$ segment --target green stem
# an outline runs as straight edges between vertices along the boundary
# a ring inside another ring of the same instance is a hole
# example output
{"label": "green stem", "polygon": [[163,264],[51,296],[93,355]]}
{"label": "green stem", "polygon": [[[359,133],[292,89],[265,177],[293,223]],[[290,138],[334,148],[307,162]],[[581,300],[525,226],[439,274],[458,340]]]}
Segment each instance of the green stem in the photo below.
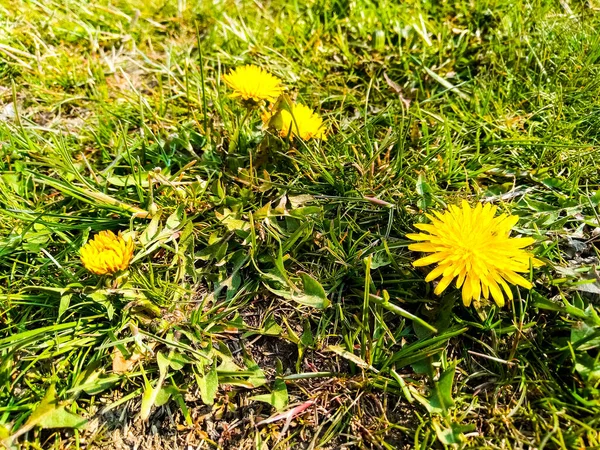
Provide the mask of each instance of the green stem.
{"label": "green stem", "polygon": [[426,322],[422,319],[414,315],[397,305],[392,303],[385,299],[375,295],[369,294],[369,299],[375,303],[390,311],[403,317],[418,323],[424,327],[435,333],[439,332],[436,328]]}

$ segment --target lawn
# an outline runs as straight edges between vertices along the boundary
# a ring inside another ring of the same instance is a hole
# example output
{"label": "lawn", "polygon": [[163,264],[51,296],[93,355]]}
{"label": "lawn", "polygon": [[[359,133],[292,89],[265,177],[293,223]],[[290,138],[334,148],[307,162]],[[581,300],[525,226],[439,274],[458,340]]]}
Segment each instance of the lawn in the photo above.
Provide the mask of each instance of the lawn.
{"label": "lawn", "polygon": [[[0,0],[0,444],[10,449],[392,449],[471,448],[494,449],[600,449],[600,162],[600,3],[596,0],[405,0],[212,0]],[[260,79],[275,83],[270,95],[248,100],[239,87]],[[441,261],[440,242],[464,256]],[[103,258],[113,245],[121,252],[108,269]],[[246,65],[261,69],[259,76],[241,72]]]}

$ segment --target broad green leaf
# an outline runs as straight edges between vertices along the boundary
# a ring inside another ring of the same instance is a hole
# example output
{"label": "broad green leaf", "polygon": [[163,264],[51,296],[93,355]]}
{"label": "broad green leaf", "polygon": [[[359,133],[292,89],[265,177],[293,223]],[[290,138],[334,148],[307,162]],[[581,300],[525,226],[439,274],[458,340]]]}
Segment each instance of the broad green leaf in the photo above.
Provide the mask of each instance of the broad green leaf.
{"label": "broad green leaf", "polygon": [[207,405],[212,405],[214,401],[218,388],[218,377],[216,367],[214,363],[207,372],[202,376],[196,376],[197,383],[198,385],[203,403]]}
{"label": "broad green leaf", "polygon": [[267,203],[254,212],[253,216],[255,220],[262,220],[268,217],[269,217],[271,209],[271,203]]}
{"label": "broad green leaf", "polygon": [[178,388],[172,385],[164,386],[159,390],[154,403],[157,407],[161,406],[165,404],[173,397],[173,398],[181,394]]}
{"label": "broad green leaf", "polygon": [[214,181],[214,182],[212,190],[214,194],[218,196],[219,199],[223,200],[226,196],[226,192],[221,180],[218,179]]}
{"label": "broad green leaf", "polygon": [[595,383],[600,381],[600,361],[596,358],[590,357],[586,352],[577,356],[575,367],[576,371],[580,374],[582,378],[590,383]]}
{"label": "broad green leaf", "polygon": [[145,420],[149,417],[152,406],[153,406],[160,387],[155,390],[150,382],[147,378],[144,371],[142,366],[140,366],[144,380],[144,390],[142,394],[139,416],[141,420]]}
{"label": "broad green leaf", "polygon": [[265,373],[260,367],[244,349],[244,356],[243,358],[248,370],[251,371],[251,375],[248,376],[247,381],[250,386],[254,387],[258,387],[263,385],[267,383],[267,379]]}
{"label": "broad green leaf", "polygon": [[300,275],[302,279],[304,290],[305,295],[311,299],[311,301],[315,301],[319,303],[318,308],[326,308],[330,303],[327,297],[327,295],[324,289],[320,283],[309,275],[302,272]]}
{"label": "broad green leaf", "polygon": [[300,194],[302,195],[292,196],[288,197],[288,200],[291,205],[293,209],[295,209],[305,204],[310,202],[315,201],[315,200],[314,196],[306,194]]}
{"label": "broad green leaf", "polygon": [[456,362],[448,367],[445,371],[443,371],[438,381],[434,383],[434,387],[431,393],[431,396],[429,400],[430,412],[442,414],[446,414],[450,407],[454,406],[454,401],[452,397],[452,390],[455,372],[456,370]]}
{"label": "broad green leaf", "polygon": [[238,215],[226,208],[222,214],[215,210],[215,217],[222,223],[227,227],[228,231],[235,231],[248,232],[250,229],[250,225],[248,221],[242,220],[236,217]]}
{"label": "broad green leaf", "polygon": [[224,343],[221,342],[217,344],[219,349],[215,349],[215,353],[221,361],[217,368],[218,371],[229,372],[237,372],[243,370],[236,364],[230,351]]}
{"label": "broad green leaf", "polygon": [[60,319],[64,314],[69,307],[72,296],[72,294],[69,294],[61,296],[58,313],[57,320],[60,321]]}
{"label": "broad green leaf", "polygon": [[31,414],[26,423],[7,440],[10,442],[37,426],[41,427],[42,429],[67,428],[82,429],[88,420],[78,415],[66,410],[66,405],[57,401],[55,385],[51,384],[44,397],[38,406]]}
{"label": "broad green leaf", "polygon": [[277,379],[274,383],[273,389],[270,394],[265,394],[257,395],[250,397],[250,400],[254,400],[268,403],[272,406],[278,411],[285,409],[288,404],[288,394],[287,387],[285,381],[281,379]]}
{"label": "broad green leaf", "polygon": [[258,334],[270,336],[280,336],[284,330],[282,328],[273,317],[274,316],[269,315],[262,326],[259,330],[251,332],[247,334]]}
{"label": "broad green leaf", "polygon": [[430,187],[425,180],[422,174],[419,174],[416,184],[416,192],[421,196],[423,196],[430,193],[431,192],[431,188]]}
{"label": "broad green leaf", "polygon": [[227,251],[228,246],[228,242],[225,240],[223,240],[208,246],[202,249],[196,253],[196,257],[201,260],[205,261],[209,261],[213,259],[218,262],[224,257]]}
{"label": "broad green leaf", "polygon": [[108,298],[108,295],[103,291],[99,290],[87,295],[90,299],[104,307],[106,311],[108,320],[112,320],[114,313],[114,307]]}
{"label": "broad green leaf", "polygon": [[296,292],[279,289],[273,289],[267,284],[264,285],[273,293],[283,298],[294,301],[303,305],[319,309],[324,309],[328,307],[330,303],[324,290],[320,283],[307,274],[300,274],[304,287],[303,292]]}
{"label": "broad green leaf", "polygon": [[424,375],[426,374],[431,375],[432,371],[432,362],[439,360],[439,354],[433,354],[435,355],[428,356],[422,359],[417,360],[409,365],[415,374]]}
{"label": "broad green leaf", "polygon": [[68,391],[69,394],[73,396],[79,395],[80,392],[83,391],[90,395],[94,395],[111,387],[119,381],[121,377],[117,375],[104,376],[104,371],[100,370],[101,362],[100,360],[95,360],[86,367],[84,371],[79,374],[75,381],[73,388]]}
{"label": "broad green leaf", "polygon": [[305,347],[312,347],[314,344],[314,337],[311,328],[310,323],[308,320],[304,320],[303,332],[300,339],[301,344]]}
{"label": "broad green leaf", "polygon": [[144,391],[142,395],[142,399],[139,416],[142,421],[148,420],[152,407],[156,404],[156,400],[161,390],[167,375],[170,362],[171,351],[168,356],[161,352],[157,352],[157,362],[160,374],[158,379],[153,387],[146,377],[142,366],[140,366],[144,380]]}
{"label": "broad green leaf", "polygon": [[82,390],[89,395],[95,395],[106,390],[111,388],[115,385],[121,380],[121,376],[98,376],[101,372],[97,372],[92,378],[92,376],[83,383],[77,388]]}
{"label": "broad green leaf", "polygon": [[296,363],[296,371],[300,373],[302,363],[306,349],[314,346],[314,338],[309,321],[305,319],[303,328],[303,332],[298,342],[297,335],[295,341],[298,346],[298,357]]}
{"label": "broad green leaf", "polygon": [[170,353],[167,357],[164,352],[160,351],[159,353],[158,351],[156,358],[160,373],[166,373],[168,369],[170,362]]}
{"label": "broad green leaf", "polygon": [[562,304],[553,301],[532,290],[531,292],[531,296],[533,300],[533,306],[537,307],[537,308],[546,310],[563,312],[565,308]]}
{"label": "broad green leaf", "polygon": [[297,335],[292,326],[290,326],[290,325],[285,317],[283,317],[283,320],[286,326],[287,332],[287,339],[292,342],[300,346],[301,344],[301,338]]}
{"label": "broad green leaf", "polygon": [[317,206],[307,206],[289,210],[290,216],[299,218],[303,218],[307,216],[314,215],[320,215],[323,211],[321,207]]}
{"label": "broad green leaf", "polygon": [[192,360],[184,354],[174,351],[169,354],[169,366],[174,370],[180,370],[187,364],[192,363]]}
{"label": "broad green leaf", "polygon": [[600,205],[600,190],[598,190],[591,196],[589,198],[592,203],[597,206]]}
{"label": "broad green leaf", "polygon": [[572,326],[570,340],[576,350],[584,351],[600,347],[600,327],[590,325],[583,321],[579,321]]}
{"label": "broad green leaf", "polygon": [[179,206],[166,220],[166,228],[173,230],[177,229],[180,225],[185,219],[185,214],[183,206]]}
{"label": "broad green leaf", "polygon": [[152,217],[150,222],[142,233],[140,234],[139,241],[142,246],[145,246],[151,242],[158,234],[160,225],[160,220],[161,216],[160,212]]}
{"label": "broad green leaf", "polygon": [[388,265],[392,262],[390,257],[386,251],[385,250],[381,250],[374,253],[373,256],[371,263],[371,269],[374,270]]}
{"label": "broad green leaf", "polygon": [[40,226],[40,230],[35,227],[38,231],[30,231],[25,234],[23,245],[23,249],[29,252],[39,252],[41,248],[46,246],[46,245],[50,239],[52,231],[44,226]]}
{"label": "broad green leaf", "polygon": [[440,424],[437,420],[433,420],[433,425],[437,436],[440,442],[445,445],[459,445],[467,441],[463,433],[473,431],[477,428],[474,424],[462,425],[454,422],[444,428],[444,424]]}

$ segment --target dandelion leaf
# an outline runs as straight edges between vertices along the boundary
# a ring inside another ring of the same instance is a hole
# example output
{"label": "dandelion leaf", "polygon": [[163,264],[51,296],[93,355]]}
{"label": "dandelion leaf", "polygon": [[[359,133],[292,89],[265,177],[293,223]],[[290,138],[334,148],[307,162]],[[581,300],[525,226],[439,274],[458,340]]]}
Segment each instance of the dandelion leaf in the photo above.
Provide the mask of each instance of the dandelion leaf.
{"label": "dandelion leaf", "polygon": [[40,427],[44,429],[64,428],[79,429],[83,428],[87,421],[85,418],[66,410],[66,404],[60,403],[56,397],[56,389],[53,383],[48,389],[44,397],[38,406],[33,412],[25,424],[10,437],[7,440],[9,445],[15,439],[31,430],[35,427]]}

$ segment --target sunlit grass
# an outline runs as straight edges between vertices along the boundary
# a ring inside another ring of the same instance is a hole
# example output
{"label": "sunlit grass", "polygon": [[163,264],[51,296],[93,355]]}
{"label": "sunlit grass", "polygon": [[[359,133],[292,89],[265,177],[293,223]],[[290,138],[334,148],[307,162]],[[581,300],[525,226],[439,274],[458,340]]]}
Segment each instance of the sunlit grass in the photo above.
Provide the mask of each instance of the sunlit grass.
{"label": "sunlit grass", "polygon": [[[345,1],[242,3],[125,2],[0,2],[0,441],[16,435],[15,444],[25,448],[112,445],[126,423],[140,444],[152,440],[151,421],[166,445],[202,445],[206,448],[439,448],[455,444],[480,448],[593,448],[600,445],[599,336],[597,263],[600,113],[600,16],[591,3],[466,2],[448,3]],[[407,235],[430,214],[462,201],[492,203],[500,212],[520,217],[512,232],[536,244],[527,249],[546,264],[523,274],[534,288],[516,290],[503,308],[489,302],[466,308],[453,284],[438,298],[425,270],[412,266],[422,254],[409,251]],[[259,111],[233,97],[222,75],[247,64],[258,66],[281,80],[286,89],[266,127]],[[89,273],[80,261],[80,248],[104,230],[127,232],[136,242],[130,265],[119,275]],[[290,116],[294,105],[306,105],[315,138],[302,140],[302,125],[288,119],[285,131],[275,119]]]}

